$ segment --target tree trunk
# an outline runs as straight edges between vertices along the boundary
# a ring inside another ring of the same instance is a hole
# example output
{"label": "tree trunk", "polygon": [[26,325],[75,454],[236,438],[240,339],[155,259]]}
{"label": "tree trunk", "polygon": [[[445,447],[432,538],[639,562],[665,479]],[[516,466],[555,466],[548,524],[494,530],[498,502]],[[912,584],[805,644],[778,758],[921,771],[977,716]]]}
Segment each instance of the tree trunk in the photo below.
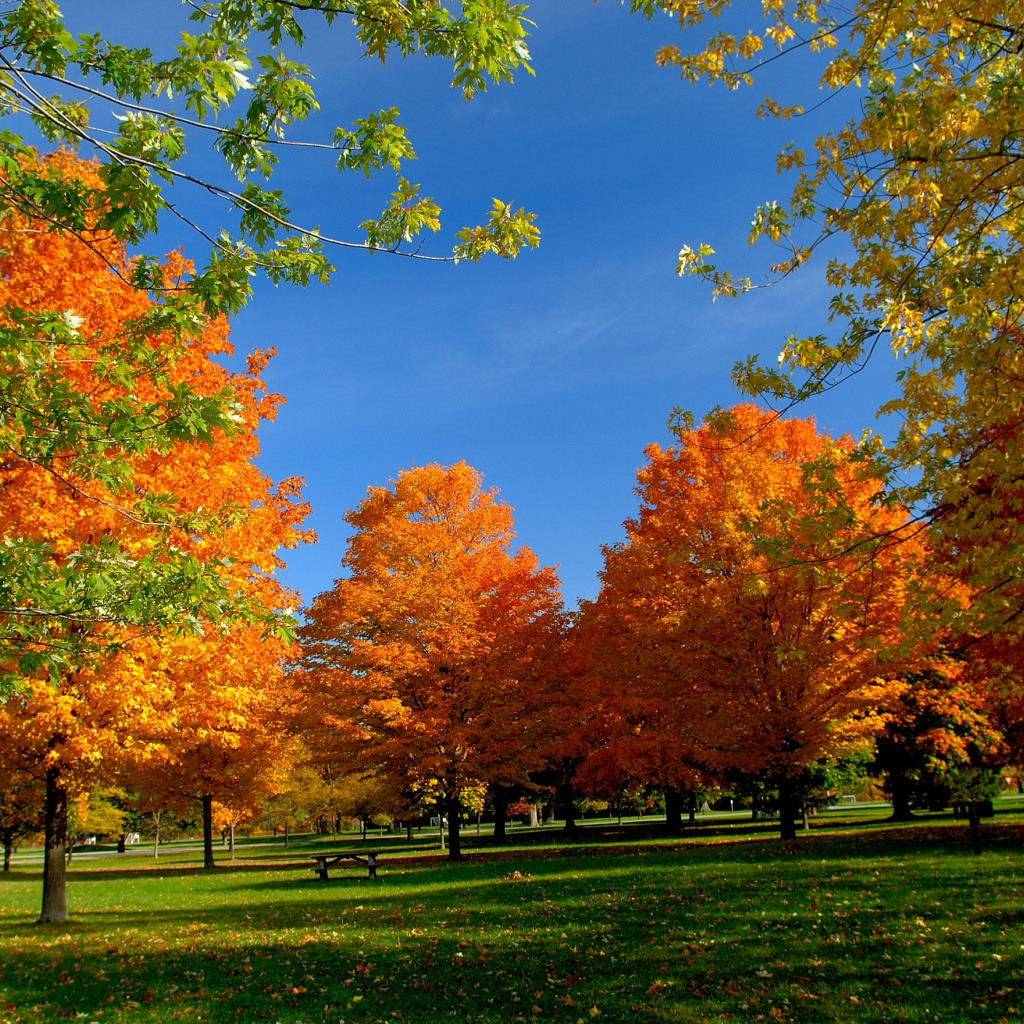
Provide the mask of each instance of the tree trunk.
{"label": "tree trunk", "polygon": [[232,823],[229,830],[230,860],[235,861],[235,825]]}
{"label": "tree trunk", "polygon": [[968,813],[973,852],[977,855],[981,855],[982,851],[979,809],[978,808],[978,801],[972,800],[968,802]]}
{"label": "tree trunk", "polygon": [[785,840],[795,839],[796,833],[794,820],[795,810],[795,789],[793,780],[786,777],[781,777],[778,784],[778,797],[780,825],[780,839]]}
{"label": "tree trunk", "polygon": [[286,849],[289,845],[289,833],[288,822],[285,818],[284,827],[284,845]]}
{"label": "tree trunk", "polygon": [[682,794],[678,788],[666,786],[664,790],[664,794],[667,832],[678,833],[682,828],[682,813],[683,801]]}
{"label": "tree trunk", "polygon": [[690,824],[696,824],[696,812],[697,808],[696,801],[696,793],[693,791],[689,791],[687,795],[687,800],[688,820]]}
{"label": "tree trunk", "polygon": [[125,832],[119,835],[117,842],[117,853],[122,854],[126,852],[126,846],[127,836]]}
{"label": "tree trunk", "polygon": [[215,865],[213,851],[212,799],[212,795],[204,794],[201,799],[202,805],[203,831],[204,859],[204,869],[213,869]]}
{"label": "tree trunk", "polygon": [[154,858],[158,858],[161,835],[160,828],[162,812],[158,811],[153,813],[152,816],[154,823]]}
{"label": "tree trunk", "polygon": [[576,821],[572,786],[567,783],[557,786],[556,797],[565,822],[564,831],[568,833],[575,833],[580,831]]}
{"label": "tree trunk", "polygon": [[5,838],[4,843],[3,872],[9,872],[11,869],[11,861],[13,849],[13,840]]}
{"label": "tree trunk", "polygon": [[448,791],[445,802],[447,808],[448,826],[449,859],[453,861],[462,860],[460,824],[459,815],[459,794],[454,791]]}
{"label": "tree trunk", "polygon": [[42,909],[39,923],[60,923],[67,920],[65,847],[67,838],[67,792],[58,767],[50,767],[46,773],[45,834]]}
{"label": "tree trunk", "polygon": [[406,825],[406,836],[407,842],[411,842],[413,838],[413,826],[411,821],[409,821],[405,823]]}
{"label": "tree trunk", "polygon": [[902,822],[913,820],[910,799],[910,784],[903,771],[896,771],[891,774],[890,779],[891,798],[893,807],[892,820]]}
{"label": "tree trunk", "polygon": [[506,825],[508,809],[511,802],[511,792],[495,785],[492,789],[492,799],[494,804],[495,816],[493,834],[493,841],[498,844],[506,842],[507,838]]}
{"label": "tree trunk", "polygon": [[528,820],[529,827],[534,828],[539,827],[540,823],[540,816],[538,812],[536,804],[531,804],[529,814],[529,822]]}

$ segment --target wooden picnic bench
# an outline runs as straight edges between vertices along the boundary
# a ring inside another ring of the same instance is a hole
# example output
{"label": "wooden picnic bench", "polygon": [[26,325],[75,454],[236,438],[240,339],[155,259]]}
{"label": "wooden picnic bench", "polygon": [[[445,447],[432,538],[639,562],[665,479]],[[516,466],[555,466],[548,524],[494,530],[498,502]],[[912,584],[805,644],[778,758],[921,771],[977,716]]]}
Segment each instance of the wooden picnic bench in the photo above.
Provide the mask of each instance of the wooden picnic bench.
{"label": "wooden picnic bench", "polygon": [[349,864],[356,863],[365,864],[368,869],[368,878],[376,878],[378,854],[374,853],[367,853],[365,858],[347,851],[342,852],[320,853],[312,855],[312,859],[317,863],[313,870],[323,882],[329,880],[329,868],[341,864]]}

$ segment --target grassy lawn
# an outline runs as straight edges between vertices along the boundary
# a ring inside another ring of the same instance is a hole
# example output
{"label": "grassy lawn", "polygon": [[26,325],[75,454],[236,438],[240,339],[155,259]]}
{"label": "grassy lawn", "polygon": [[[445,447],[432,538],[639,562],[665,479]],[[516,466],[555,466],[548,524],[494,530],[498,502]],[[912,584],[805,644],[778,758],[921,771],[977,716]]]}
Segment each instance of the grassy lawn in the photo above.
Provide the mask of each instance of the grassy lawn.
{"label": "grassy lawn", "polygon": [[426,835],[411,846],[400,840],[369,840],[365,848],[385,851],[376,882],[354,867],[321,884],[310,871],[309,851],[339,844],[307,837],[290,847],[241,847],[242,861],[205,873],[194,866],[197,853],[73,863],[67,893],[74,920],[63,926],[38,927],[39,868],[21,866],[0,882],[0,1023],[63,1021],[206,1021],[355,1022],[512,1021],[599,1024],[616,1021],[1015,1022],[1024,1018],[1024,814],[1002,815],[986,826],[985,855],[973,856],[962,825],[946,817],[895,830],[869,813],[825,815],[811,832],[784,846],[759,825],[704,823],[682,839],[667,840],[642,827],[588,829],[575,847],[550,830],[511,836],[514,845],[500,852],[477,845],[469,829],[466,862],[450,866],[429,849]]}

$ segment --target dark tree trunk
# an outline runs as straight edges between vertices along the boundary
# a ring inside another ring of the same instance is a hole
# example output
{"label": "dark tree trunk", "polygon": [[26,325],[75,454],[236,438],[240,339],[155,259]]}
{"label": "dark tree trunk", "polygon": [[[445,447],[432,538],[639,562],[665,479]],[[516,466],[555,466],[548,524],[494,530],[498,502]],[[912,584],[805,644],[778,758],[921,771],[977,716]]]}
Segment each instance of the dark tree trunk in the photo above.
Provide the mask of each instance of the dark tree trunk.
{"label": "dark tree trunk", "polygon": [[512,791],[495,785],[492,789],[492,799],[494,804],[495,816],[493,835],[493,841],[498,844],[504,843],[507,838],[506,826],[508,811],[512,798]]}
{"label": "dark tree trunk", "polygon": [[977,855],[981,855],[982,851],[980,821],[979,809],[977,801],[971,800],[968,804],[968,813],[973,852]]}
{"label": "dark tree trunk", "polygon": [[786,840],[796,839],[796,832],[794,819],[796,807],[795,790],[794,780],[784,777],[779,780],[778,789],[778,796],[780,827],[780,839]]}
{"label": "dark tree trunk", "polygon": [[665,787],[664,793],[666,816],[666,828],[671,833],[681,832],[682,827],[683,794],[675,787]]}
{"label": "dark tree trunk", "polygon": [[286,818],[284,825],[284,846],[287,848],[289,845],[289,836],[288,823]]}
{"label": "dark tree trunk", "polygon": [[123,833],[119,835],[117,842],[117,853],[122,854],[126,852],[126,842],[127,836]]}
{"label": "dark tree trunk", "polygon": [[213,869],[215,865],[213,851],[212,801],[212,795],[204,794],[201,799],[202,807],[203,829],[204,863],[204,869]]}
{"label": "dark tree trunk", "polygon": [[697,811],[696,794],[694,791],[689,791],[687,795],[688,820],[690,824],[696,824],[696,809]]}
{"label": "dark tree trunk", "polygon": [[47,769],[46,784],[44,861],[42,907],[39,923],[59,923],[67,920],[65,850],[67,839],[67,791],[57,767]]}
{"label": "dark tree trunk", "polygon": [[893,807],[892,820],[902,822],[913,820],[910,801],[910,784],[903,771],[892,772],[889,780]]}
{"label": "dark tree trunk", "polygon": [[576,833],[580,830],[576,820],[572,786],[568,783],[563,783],[556,788],[556,799],[558,807],[565,822],[564,831],[568,833]]}
{"label": "dark tree trunk", "polygon": [[457,861],[462,859],[460,822],[459,815],[459,797],[456,791],[449,791],[446,795],[445,804],[447,809],[448,827],[449,860]]}
{"label": "dark tree trunk", "polygon": [[13,849],[13,840],[5,838],[4,845],[3,872],[9,872],[11,869],[11,861]]}

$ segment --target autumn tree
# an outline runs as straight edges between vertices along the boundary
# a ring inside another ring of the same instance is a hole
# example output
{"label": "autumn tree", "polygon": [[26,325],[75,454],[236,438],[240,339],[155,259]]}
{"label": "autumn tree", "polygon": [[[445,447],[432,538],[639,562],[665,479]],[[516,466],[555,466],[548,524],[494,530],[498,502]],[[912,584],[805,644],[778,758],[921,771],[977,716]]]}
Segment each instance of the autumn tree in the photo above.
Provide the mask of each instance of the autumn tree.
{"label": "autumn tree", "polygon": [[[756,774],[779,790],[782,837],[792,837],[796,783],[806,766],[829,754],[836,754],[880,728],[882,705],[896,687],[906,577],[913,569],[911,540],[898,544],[906,515],[878,503],[879,480],[870,466],[839,458],[853,446],[818,433],[812,420],[783,420],[747,405],[698,428],[680,427],[673,447],[650,446],[638,475],[639,515],[626,523],[627,542],[606,548],[601,593],[582,613],[588,628],[599,631],[606,657],[596,670],[607,676],[604,713],[613,719],[612,741],[631,761],[633,777],[687,785],[686,772],[737,770]],[[825,483],[814,478],[813,461],[831,447],[837,475]],[[837,486],[844,496],[840,507],[830,503]]]}
{"label": "autumn tree", "polygon": [[[64,855],[68,785],[82,787],[164,697],[161,688],[126,661],[94,660],[90,654],[115,651],[159,631],[218,631],[225,620],[250,621],[260,636],[281,620],[285,604],[259,601],[258,588],[281,565],[277,550],[299,543],[304,510],[295,480],[274,486],[255,468],[257,423],[274,415],[280,398],[266,395],[259,375],[269,355],[254,353],[245,372],[232,373],[216,363],[215,356],[231,351],[224,320],[212,321],[180,347],[173,330],[166,339],[176,357],[146,375],[112,357],[108,365],[119,379],[96,379],[92,353],[104,360],[104,346],[148,323],[135,342],[158,354],[165,336],[153,331],[152,300],[111,274],[108,264],[126,267],[124,248],[107,236],[51,232],[28,219],[6,227],[0,286],[6,317],[33,310],[35,329],[49,322],[48,308],[65,310],[63,322],[82,344],[67,348],[68,335],[56,335],[48,350],[53,373],[47,386],[86,407],[82,445],[64,447],[75,418],[53,441],[56,449],[39,457],[49,438],[45,417],[33,420],[34,397],[31,374],[6,392],[9,405],[21,394],[25,405],[3,423],[6,456],[0,466],[0,524],[4,534],[1,628],[5,668],[21,691],[1,709],[24,740],[25,757],[47,788],[46,857],[43,920],[64,920]],[[91,416],[122,409],[122,400],[149,410],[138,430],[161,436],[160,442],[135,444],[131,430],[123,446],[92,432]],[[64,156],[50,160],[55,180],[97,175],[95,169]],[[230,412],[230,421],[204,420],[203,396]],[[106,445],[118,450],[99,457],[109,474],[92,473],[90,449]],[[179,255],[167,262],[168,280],[187,271]],[[165,400],[182,405],[180,425]]]}
{"label": "autumn tree", "polygon": [[[853,93],[860,101],[850,120],[834,124],[815,141],[813,154],[791,144],[779,157],[778,168],[797,175],[788,202],[770,202],[756,211],[750,240],[767,239],[783,250],[769,272],[772,280],[789,275],[827,248],[831,330],[827,335],[793,335],[782,347],[778,369],[750,360],[736,367],[733,375],[746,392],[788,405],[835,388],[887,346],[899,359],[898,395],[878,410],[894,415],[898,428],[894,440],[867,444],[897,499],[932,519],[935,549],[946,551],[954,577],[975,589],[969,611],[939,586],[922,591],[917,600],[930,611],[921,621],[966,635],[1007,632],[1012,643],[1024,632],[1024,590],[1016,553],[1023,539],[1020,502],[1022,375],[1020,323],[1024,306],[1019,286],[1024,258],[1021,223],[1024,68],[1019,60],[1024,33],[1018,5],[1004,0],[960,0],[939,4],[865,2],[852,7],[823,0],[765,3],[763,24],[745,32],[719,31],[696,53],[665,46],[658,59],[692,82],[701,79],[734,87],[754,84],[761,66],[801,48],[814,79],[801,96],[764,100],[759,114],[787,120],[802,113],[807,96],[820,108],[822,94]],[[714,263],[713,248],[704,244],[681,251],[678,269],[710,280],[716,295],[736,295],[754,286]],[[635,0],[633,8],[669,10],[686,29],[716,18],[731,5],[683,0]]]}
{"label": "autumn tree", "polygon": [[41,833],[44,825],[45,790],[32,776],[16,770],[0,747],[0,841],[3,847],[3,872],[10,872],[12,854],[17,842],[23,838]]}
{"label": "autumn tree", "polygon": [[[74,671],[114,640],[113,626],[137,632],[155,628],[200,630],[203,622],[259,616],[230,585],[230,576],[216,548],[204,547],[199,538],[217,533],[248,499],[230,491],[219,504],[199,498],[167,469],[187,446],[219,444],[237,454],[252,443],[244,436],[261,415],[271,416],[279,399],[261,395],[258,373],[267,357],[255,356],[249,374],[231,375],[212,361],[230,350],[225,321],[184,323],[118,276],[130,270],[124,247],[108,233],[83,229],[77,233],[51,231],[49,221],[10,214],[0,225],[0,464],[4,490],[0,513],[4,542],[0,549],[0,670],[6,677]],[[99,183],[96,166],[59,154],[33,166],[57,187],[79,181]],[[163,264],[168,283],[187,274],[188,266],[178,253]]]}
{"label": "autumn tree", "polygon": [[[193,804],[201,811],[204,843],[204,868],[214,868],[213,833],[217,816],[228,824],[257,817],[262,799],[280,790],[292,761],[292,745],[285,728],[286,711],[291,695],[284,682],[284,668],[290,653],[289,645],[252,627],[240,627],[223,636],[163,638],[154,644],[136,647],[132,654],[138,670],[164,688],[165,714],[152,718],[138,738],[146,743],[144,755],[128,764],[125,776],[151,805],[180,808]],[[292,594],[270,583],[271,593],[261,596],[260,600],[295,600]]]}
{"label": "autumn tree", "polygon": [[346,520],[354,530],[342,563],[347,574],[313,602],[301,634],[305,654],[294,684],[303,692],[303,731],[323,760],[342,772],[355,771],[387,777],[398,792],[414,792],[436,782],[443,794],[450,828],[450,857],[460,858],[459,803],[464,791],[495,781],[510,784],[541,764],[547,711],[556,696],[545,667],[560,631],[560,601],[555,570],[538,566],[536,557],[525,547],[513,552],[513,511],[481,486],[481,475],[463,462],[450,467],[432,465],[403,471],[389,487],[375,487]]}
{"label": "autumn tree", "polygon": [[907,687],[885,712],[885,727],[877,739],[874,769],[882,774],[885,788],[892,801],[894,820],[910,820],[912,808],[923,806],[932,809],[946,806],[954,798],[959,776],[981,769],[993,769],[999,766],[998,758],[1004,753],[1002,737],[992,715],[994,709],[986,700],[983,688],[971,677],[970,666],[961,659],[937,660],[907,678]]}

